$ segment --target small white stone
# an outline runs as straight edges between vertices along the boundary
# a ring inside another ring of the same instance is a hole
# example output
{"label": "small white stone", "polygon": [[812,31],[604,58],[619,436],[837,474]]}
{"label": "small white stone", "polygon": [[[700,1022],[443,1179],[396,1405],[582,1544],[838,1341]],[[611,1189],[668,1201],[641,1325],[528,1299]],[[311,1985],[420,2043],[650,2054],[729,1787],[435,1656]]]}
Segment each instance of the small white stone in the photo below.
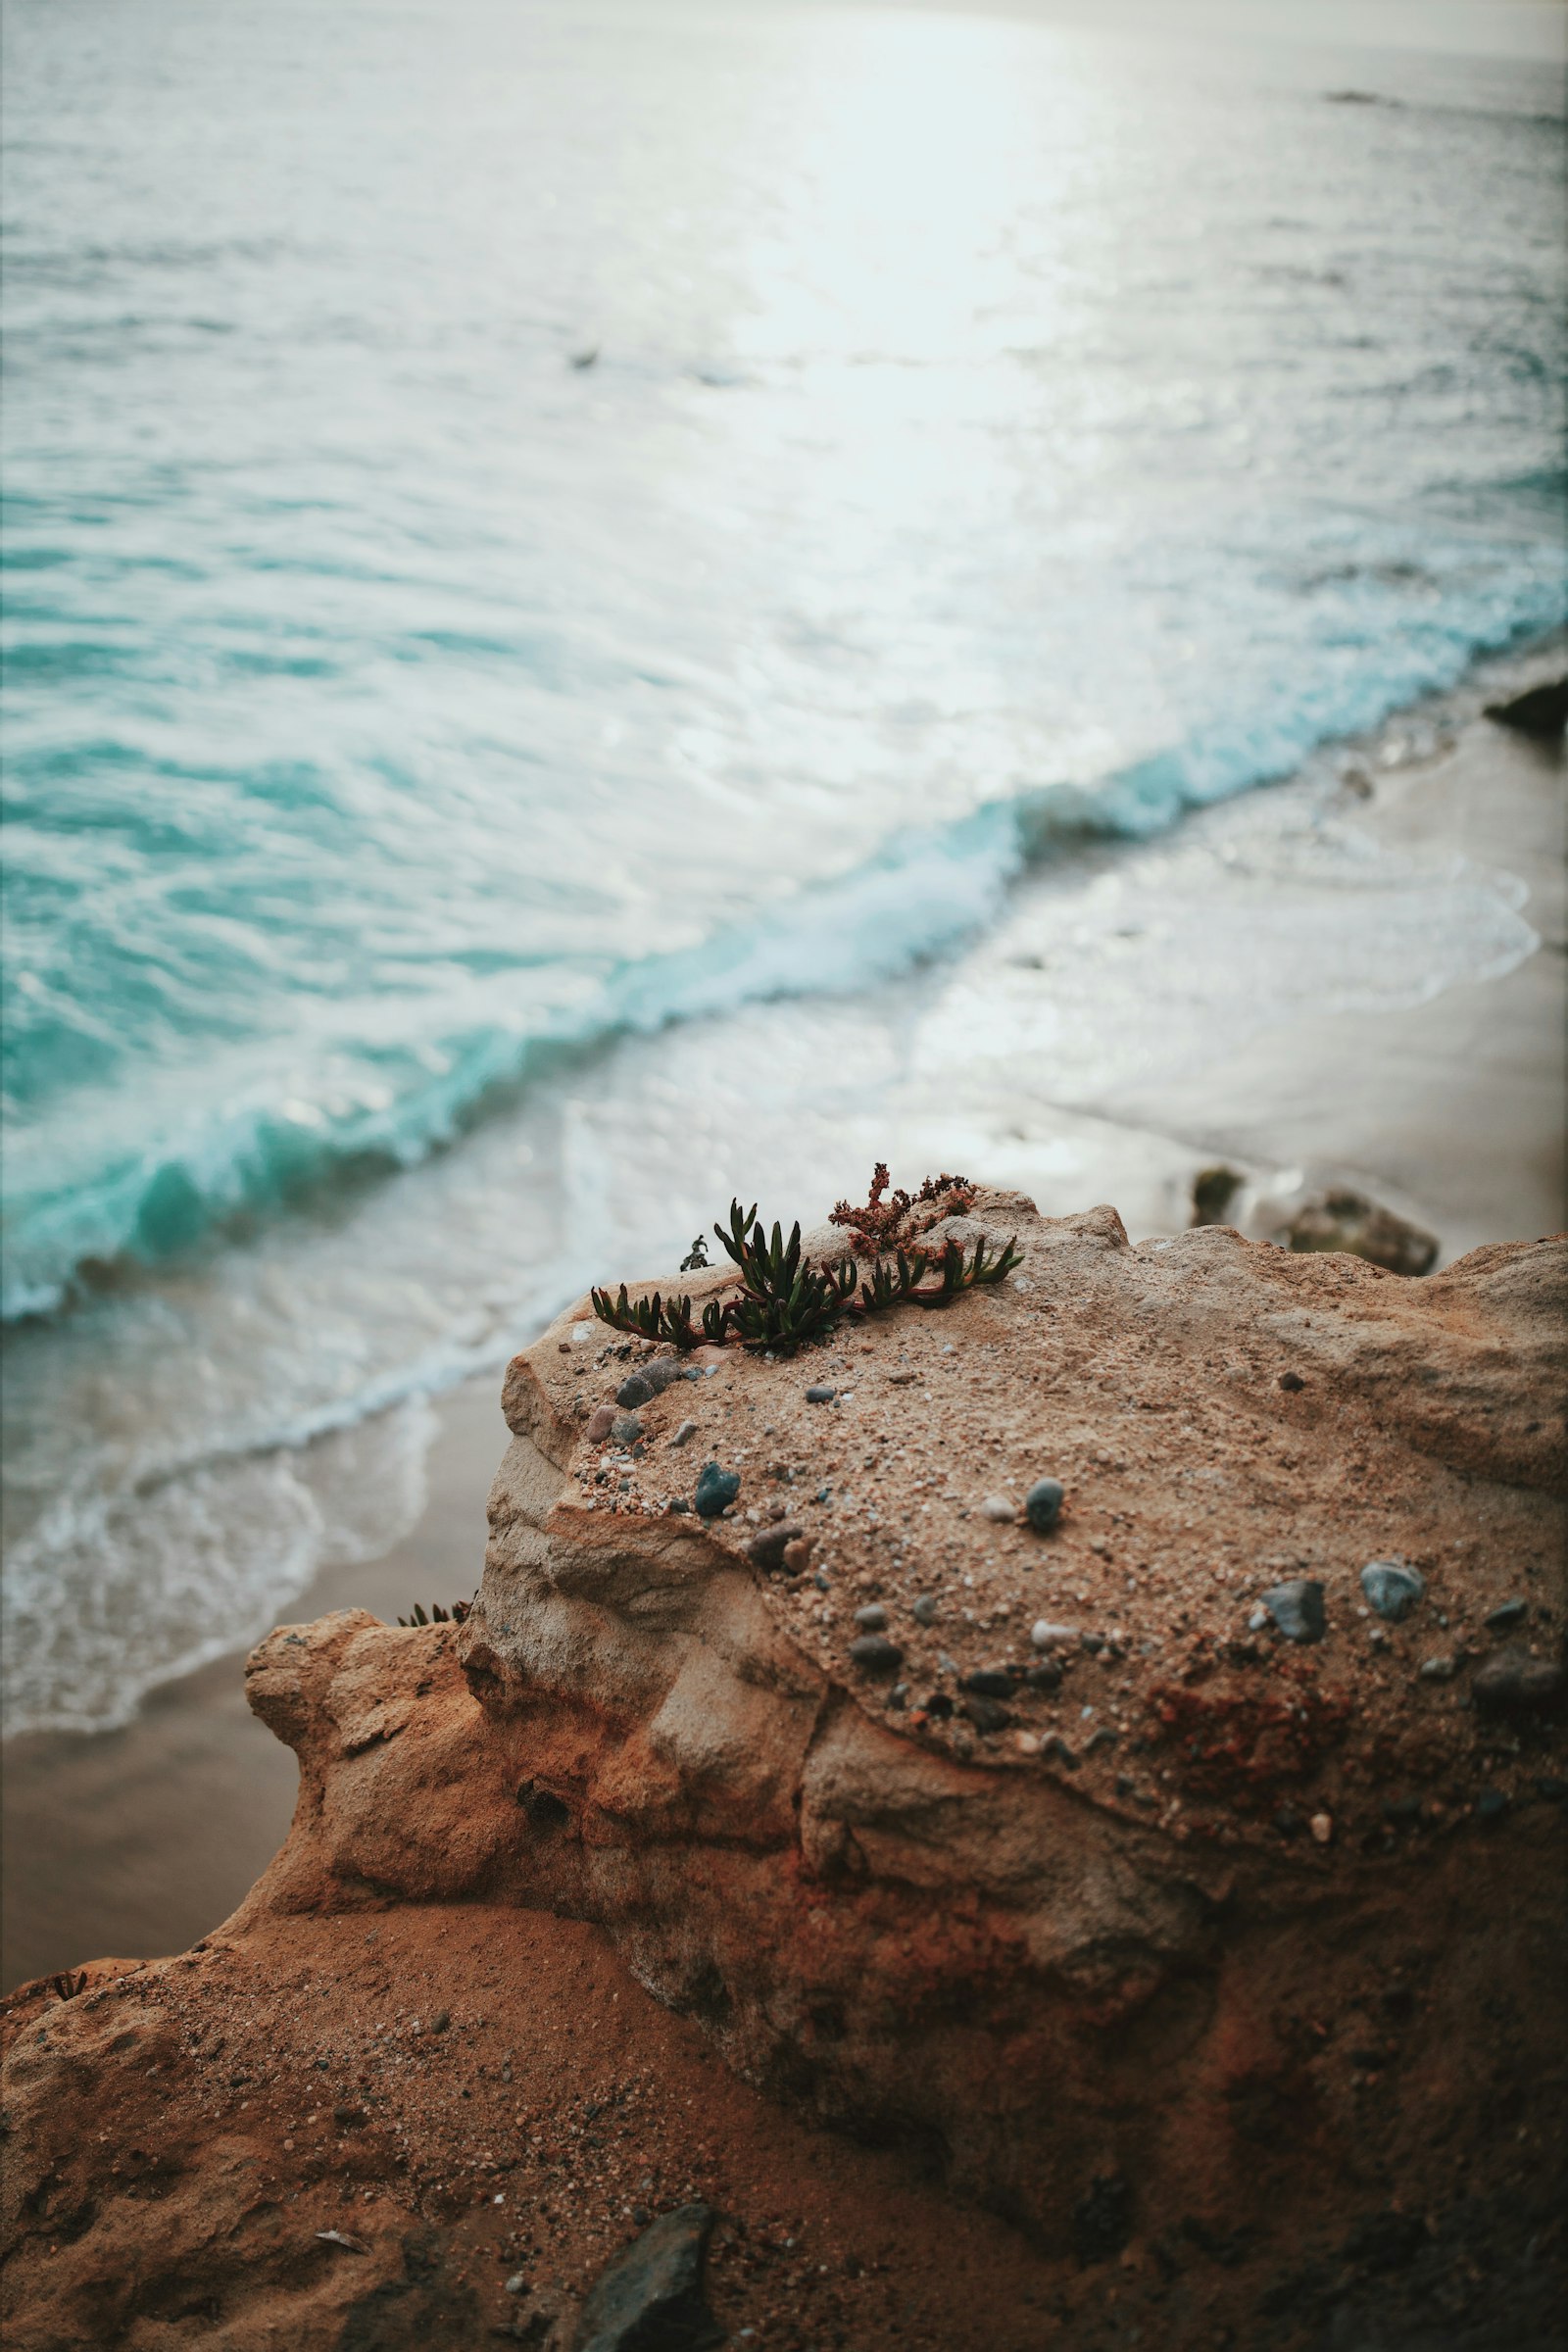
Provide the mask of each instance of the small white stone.
{"label": "small white stone", "polygon": [[1031,1632],[1031,1641],[1034,1647],[1043,1651],[1076,1642],[1078,1629],[1042,1619],[1034,1623]]}
{"label": "small white stone", "polygon": [[1319,1845],[1325,1845],[1331,1841],[1333,1831],[1332,1817],[1325,1813],[1319,1813],[1312,1816],[1309,1825],[1312,1838]]}
{"label": "small white stone", "polygon": [[1011,1523],[1016,1517],[1015,1507],[1004,1496],[993,1494],[984,1499],[981,1506],[982,1514],[987,1520],[999,1523]]}

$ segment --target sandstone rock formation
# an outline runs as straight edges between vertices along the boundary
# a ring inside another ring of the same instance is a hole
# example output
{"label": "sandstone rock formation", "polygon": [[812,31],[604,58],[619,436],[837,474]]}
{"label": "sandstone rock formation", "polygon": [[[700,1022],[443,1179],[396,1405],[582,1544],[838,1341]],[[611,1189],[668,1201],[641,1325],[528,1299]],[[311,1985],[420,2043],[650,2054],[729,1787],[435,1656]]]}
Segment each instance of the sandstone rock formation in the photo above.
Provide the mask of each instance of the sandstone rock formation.
{"label": "sandstone rock formation", "polygon": [[[1269,2313],[1270,2342],[1324,2306],[1302,2261],[1344,2239],[1348,2215],[1395,2215],[1386,2271],[1402,2278],[1459,2205],[1482,2196],[1526,2312],[1541,2283],[1540,2211],[1560,2172],[1564,1432],[1561,1243],[1487,1249],[1418,1285],[1343,1255],[1296,1256],[1210,1227],[1132,1250],[1111,1210],[1053,1222],[1018,1198],[982,1194],[954,1232],[1019,1238],[1025,1260],[1007,1287],[872,1319],[790,1362],[701,1350],[685,1378],[624,1385],[656,1353],[571,1310],[509,1368],[504,1400],[514,1439],[494,1486],[483,1585],[465,1625],[391,1629],[359,1612],[274,1633],[249,1661],[251,1704],[301,1757],[301,1793],[290,1840],[223,1935],[239,1946],[285,1924],[435,1905],[553,1912],[597,1925],[642,1983],[789,2112],[917,2152],[932,2180],[1011,2220],[1048,2266],[1130,2261],[1157,2298],[1198,2247],[1213,2249],[1208,2311]],[[687,1506],[709,1459],[741,1474],[733,1509],[705,1523]],[[1371,1562],[1408,1567],[1398,1618],[1378,1615],[1360,1572]],[[1042,1475],[1066,1489],[1054,1532],[1036,1535],[1021,1505]],[[949,2342],[1000,2345],[1029,2338],[956,2318]]]}

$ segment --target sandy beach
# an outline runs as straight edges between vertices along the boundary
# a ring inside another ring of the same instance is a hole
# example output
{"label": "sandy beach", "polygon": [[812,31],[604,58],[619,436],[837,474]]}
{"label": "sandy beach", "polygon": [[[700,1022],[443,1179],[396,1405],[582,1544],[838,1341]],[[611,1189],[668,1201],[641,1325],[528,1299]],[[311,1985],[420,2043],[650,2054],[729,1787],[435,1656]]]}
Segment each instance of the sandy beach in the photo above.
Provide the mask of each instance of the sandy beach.
{"label": "sandy beach", "polygon": [[[1457,858],[1516,877],[1539,949],[1496,977],[1457,986],[1407,1008],[1297,1019],[1162,1084],[1135,1083],[1090,1112],[1058,1108],[980,1174],[1030,1190],[1049,1215],[1111,1200],[1135,1238],[1179,1225],[1193,1170],[1220,1156],[1251,1175],[1294,1169],[1306,1181],[1345,1178],[1439,1234],[1444,1262],[1483,1242],[1535,1237],[1563,1225],[1564,1048],[1563,753],[1464,713],[1426,753],[1354,767],[1371,791],[1344,786],[1345,808],[1376,842],[1437,863]],[[286,1832],[296,1782],[294,1759],[245,1710],[238,1653],[152,1693],[132,1724],[105,1735],[25,1735],[6,1747],[3,1978],[6,1986],[96,1955],[148,1955],[179,1949],[216,1925],[243,1896]],[[322,1572],[285,1615],[297,1622],[356,1604],[383,1616],[471,1592],[481,1564],[486,1492],[506,1442],[496,1378],[486,1374],[442,1398],[423,1513],[410,1533],[373,1560]],[[1553,651],[1512,671],[1525,681],[1551,673]]]}

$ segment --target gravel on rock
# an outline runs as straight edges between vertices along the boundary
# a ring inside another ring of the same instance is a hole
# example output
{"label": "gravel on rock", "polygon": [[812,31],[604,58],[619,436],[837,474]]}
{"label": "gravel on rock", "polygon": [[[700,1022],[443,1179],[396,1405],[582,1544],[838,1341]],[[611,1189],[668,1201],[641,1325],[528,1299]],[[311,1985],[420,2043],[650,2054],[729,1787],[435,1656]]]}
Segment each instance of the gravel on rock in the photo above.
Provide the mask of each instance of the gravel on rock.
{"label": "gravel on rock", "polygon": [[1025,1500],[1025,1509],[1029,1524],[1038,1534],[1051,1534],[1056,1527],[1064,1498],[1064,1492],[1061,1482],[1052,1477],[1044,1477],[1031,1486]]}
{"label": "gravel on rock", "polygon": [[722,1470],[715,1461],[710,1461],[703,1470],[698,1479],[694,1497],[695,1507],[699,1515],[705,1518],[716,1518],[735,1500],[740,1491],[741,1483],[740,1473]]}
{"label": "gravel on rock", "polygon": [[1515,1644],[1494,1653],[1477,1670],[1472,1681],[1472,1695],[1478,1712],[1497,1715],[1520,1716],[1555,1713],[1561,1708],[1567,1688],[1563,1666],[1555,1660],[1533,1657],[1525,1647]]}
{"label": "gravel on rock", "polygon": [[903,1662],[903,1650],[882,1634],[867,1633],[851,1642],[849,1653],[854,1664],[863,1672],[874,1675],[893,1674]]}
{"label": "gravel on rock", "polygon": [[1079,1640],[1079,1628],[1041,1619],[1035,1622],[1031,1631],[1031,1641],[1034,1647],[1043,1651],[1073,1644]]}
{"label": "gravel on rock", "polygon": [[725,2341],[706,2299],[705,2269],[708,2243],[716,2216],[709,2205],[694,2202],[665,2213],[644,2230],[603,2272],[586,2296],[575,2336],[576,2352],[709,2352]]}
{"label": "gravel on rock", "polygon": [[1424,1595],[1426,1588],[1422,1575],[1401,1560],[1368,1562],[1360,1572],[1361,1589],[1369,1605],[1381,1617],[1391,1622],[1400,1622]]}
{"label": "gravel on rock", "polygon": [[1276,1586],[1262,1595],[1262,1605],[1278,1630],[1287,1640],[1301,1643],[1315,1643],[1323,1640],[1326,1630],[1323,1586],[1314,1579],[1294,1579]]}

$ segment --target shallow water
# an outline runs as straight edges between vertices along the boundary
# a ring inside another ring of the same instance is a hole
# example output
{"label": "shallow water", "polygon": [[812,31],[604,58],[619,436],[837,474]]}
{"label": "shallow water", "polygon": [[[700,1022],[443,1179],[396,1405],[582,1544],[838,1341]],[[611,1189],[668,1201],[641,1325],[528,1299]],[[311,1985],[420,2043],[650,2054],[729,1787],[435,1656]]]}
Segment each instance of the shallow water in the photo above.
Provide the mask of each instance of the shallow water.
{"label": "shallow water", "polygon": [[[426,1391],[498,1354],[581,1281],[686,1238],[734,1188],[818,1191],[875,1155],[894,1088],[908,1151],[954,1136],[912,1102],[981,1104],[1046,1064],[1057,1099],[1090,1103],[1148,1060],[1303,1002],[1395,1004],[1518,958],[1534,942],[1504,876],[1407,874],[1264,814],[1242,823],[1250,883],[1219,906],[1220,841],[1170,829],[1461,673],[1476,655],[1560,621],[1561,94],[1522,65],[1139,44],[1005,20],[834,8],[349,6],[332,11],[18,0],[8,16],[6,1298],[18,1323],[8,1354],[11,1723],[113,1720],[154,1680],[265,1625],[326,1551],[375,1544],[416,1506]],[[1027,870],[1051,939],[1021,996],[994,952]]]}

